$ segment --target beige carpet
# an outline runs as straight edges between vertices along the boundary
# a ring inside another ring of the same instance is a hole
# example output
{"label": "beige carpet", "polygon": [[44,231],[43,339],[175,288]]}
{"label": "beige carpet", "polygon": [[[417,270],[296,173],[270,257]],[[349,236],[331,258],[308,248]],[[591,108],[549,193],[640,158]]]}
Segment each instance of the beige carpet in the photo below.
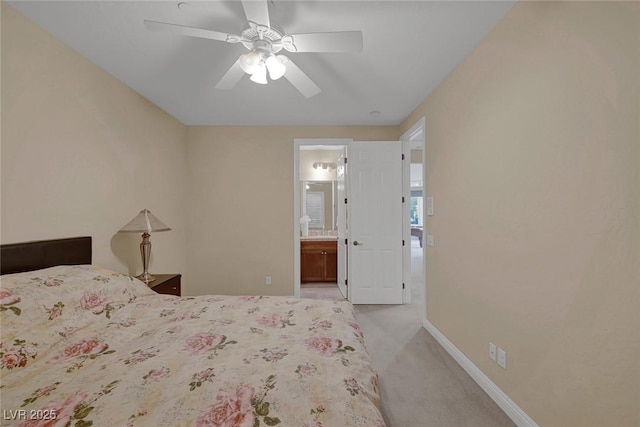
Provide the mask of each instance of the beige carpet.
{"label": "beige carpet", "polygon": [[[516,426],[504,413],[422,326],[424,307],[424,293],[421,250],[412,240],[412,304],[392,306],[376,305],[356,305],[357,317],[365,335],[365,341],[380,379],[383,414],[388,427],[511,427]],[[312,284],[301,287],[301,296],[307,298],[338,299],[342,297],[336,285]]]}
{"label": "beige carpet", "polygon": [[330,300],[344,300],[341,292],[337,287],[336,283],[310,283],[306,284],[301,284],[300,297],[303,298],[319,299]]}

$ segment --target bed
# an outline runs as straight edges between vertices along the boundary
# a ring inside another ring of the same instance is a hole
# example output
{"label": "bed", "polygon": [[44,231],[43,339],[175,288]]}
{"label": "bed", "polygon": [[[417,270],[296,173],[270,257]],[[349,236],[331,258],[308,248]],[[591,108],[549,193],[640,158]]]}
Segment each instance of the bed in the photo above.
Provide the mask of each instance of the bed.
{"label": "bed", "polygon": [[37,426],[237,426],[242,427],[275,426],[331,427],[344,426],[385,426],[379,407],[378,383],[351,305],[342,301],[328,301],[262,296],[219,296],[180,297],[156,294],[139,280],[91,264],[91,238],[79,238],[2,246],[2,272],[0,292],[1,339],[0,354],[2,425]]}

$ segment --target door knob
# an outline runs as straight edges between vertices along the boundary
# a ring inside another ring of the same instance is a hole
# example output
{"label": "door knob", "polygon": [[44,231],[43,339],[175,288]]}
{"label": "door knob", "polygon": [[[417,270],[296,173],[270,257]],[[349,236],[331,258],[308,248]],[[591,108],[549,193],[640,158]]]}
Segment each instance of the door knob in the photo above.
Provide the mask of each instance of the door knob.
{"label": "door knob", "polygon": [[357,241],[354,241],[353,244],[355,246],[361,245],[363,244]]}

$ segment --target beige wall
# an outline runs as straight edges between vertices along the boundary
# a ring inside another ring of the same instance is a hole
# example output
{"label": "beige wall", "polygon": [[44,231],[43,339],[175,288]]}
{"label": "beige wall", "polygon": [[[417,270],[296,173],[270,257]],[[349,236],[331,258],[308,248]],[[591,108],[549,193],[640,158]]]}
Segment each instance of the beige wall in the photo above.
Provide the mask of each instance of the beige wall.
{"label": "beige wall", "polygon": [[184,126],[117,80],[42,30],[2,1],[2,45],[1,216],[2,243],[83,235],[93,235],[94,262],[125,273],[141,272],[138,235],[114,234],[143,208],[148,208],[173,231],[153,235],[152,272],[184,272],[186,256],[184,208],[185,162]]}
{"label": "beige wall", "polygon": [[[403,133],[422,116],[426,117],[426,194],[435,196],[436,216],[428,217],[427,228],[435,237],[436,246],[427,249],[428,319],[542,427],[640,426],[639,306],[640,270],[640,101],[640,24],[637,4],[605,2],[520,2],[472,53],[402,124]],[[508,369],[503,371],[487,357],[490,340],[507,351]]]}
{"label": "beige wall", "polygon": [[[294,173],[293,162],[295,138],[353,138],[357,140],[397,140],[399,136],[398,127],[229,127],[188,127],[187,132],[187,161],[189,165],[187,188],[188,223],[194,225],[188,229],[189,255],[187,267],[192,280],[188,292],[192,294],[252,294],[293,295],[294,223]],[[272,276],[272,286],[264,286],[266,275]]]}
{"label": "beige wall", "polygon": [[422,155],[423,157],[423,150],[421,149],[414,149],[410,150],[410,163],[417,164],[419,164],[423,162]]}

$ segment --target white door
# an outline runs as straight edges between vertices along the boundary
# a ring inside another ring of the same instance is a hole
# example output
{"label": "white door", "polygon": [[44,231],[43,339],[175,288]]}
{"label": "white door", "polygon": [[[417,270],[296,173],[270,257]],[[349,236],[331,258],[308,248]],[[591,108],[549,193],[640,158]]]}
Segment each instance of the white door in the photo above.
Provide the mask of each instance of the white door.
{"label": "white door", "polygon": [[402,234],[403,215],[402,200],[402,144],[398,141],[387,141],[361,142],[350,143],[347,167],[349,168],[348,183],[348,229],[349,233],[348,276],[349,300],[354,304],[403,304],[403,295],[402,281],[403,273]]}
{"label": "white door", "polygon": [[347,288],[347,256],[348,250],[346,240],[348,238],[346,209],[345,200],[347,196],[346,191],[346,171],[344,161],[344,154],[338,158],[337,175],[337,192],[336,196],[337,210],[338,249],[337,254],[338,259],[337,264],[338,268],[337,277],[338,286],[344,297],[348,299]]}

